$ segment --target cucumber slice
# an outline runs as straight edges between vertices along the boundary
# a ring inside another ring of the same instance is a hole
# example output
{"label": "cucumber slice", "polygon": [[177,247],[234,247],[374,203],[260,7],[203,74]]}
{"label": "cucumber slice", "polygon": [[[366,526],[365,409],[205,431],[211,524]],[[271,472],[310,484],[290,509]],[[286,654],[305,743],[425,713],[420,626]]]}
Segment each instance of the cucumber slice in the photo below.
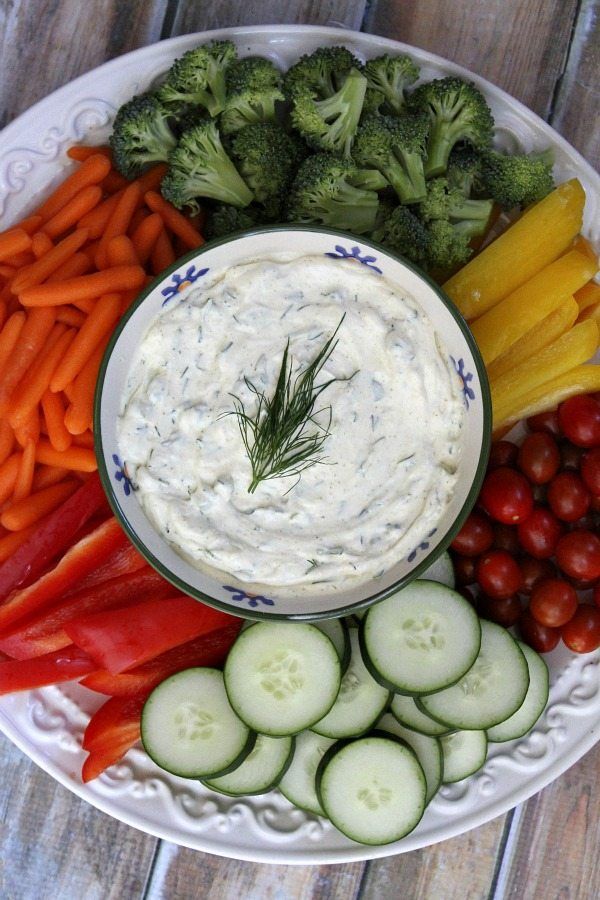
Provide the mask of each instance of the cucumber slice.
{"label": "cucumber slice", "polygon": [[530,682],[526,697],[521,706],[512,716],[487,730],[488,740],[495,742],[502,742],[515,739],[523,736],[534,726],[545,708],[548,701],[549,691],[549,674],[547,664],[541,656],[526,644],[517,642],[524,655],[528,665]]}
{"label": "cucumber slice", "polygon": [[317,793],[324,811],[334,825],[345,835],[355,841],[371,845],[383,845],[400,839],[414,829],[422,817],[425,807],[426,785],[424,773],[414,753],[403,742],[381,732],[376,732],[371,735],[348,742],[338,742],[326,753],[317,770]]}
{"label": "cucumber slice", "polygon": [[141,735],[144,749],[157,765],[173,774],[190,778],[198,778],[224,774],[236,768],[251,751],[256,737],[235,714],[228,700],[221,671],[210,668],[190,668],[167,678],[152,691],[143,708],[141,720]]}
{"label": "cucumber slice", "polygon": [[350,661],[351,649],[348,625],[343,619],[336,618],[316,621],[312,623],[332,641],[340,659],[342,672],[345,672]]}
{"label": "cucumber slice", "polygon": [[365,666],[361,656],[357,630],[353,629],[350,637],[351,649],[350,664],[342,679],[339,693],[334,704],[325,717],[312,726],[312,730],[325,737],[338,738],[358,736],[368,731],[375,723],[391,699],[389,691],[372,678]]}
{"label": "cucumber slice", "polygon": [[325,715],[333,705],[339,691],[341,680],[340,660],[330,639],[313,625],[304,623],[261,622],[241,633],[229,652],[224,669],[225,686],[231,705],[240,718],[253,730],[273,736],[281,736],[297,733],[311,726]]}
{"label": "cucumber slice", "polygon": [[510,717],[523,703],[528,690],[529,678],[527,662],[517,643],[506,629],[486,620],[481,620],[481,650],[473,666],[457,684],[429,696],[418,698],[417,704],[421,710],[449,727],[468,730],[486,730]]}
{"label": "cucumber slice", "polygon": [[426,580],[438,582],[450,588],[455,588],[455,574],[451,558],[448,552],[443,552],[421,576],[419,580]]}
{"label": "cucumber slice", "polygon": [[296,736],[294,756],[289,767],[279,782],[278,788],[285,797],[298,808],[320,816],[326,816],[318,799],[316,789],[316,775],[318,767],[325,753],[337,741],[316,734],[310,731],[304,731]]}
{"label": "cucumber slice", "polygon": [[405,727],[422,734],[429,736],[436,737],[447,734],[452,730],[431,718],[418,708],[415,701],[412,697],[399,694],[395,694],[390,705],[390,711],[399,723]]}
{"label": "cucumber slice", "polygon": [[253,749],[237,768],[228,774],[213,779],[203,779],[203,783],[210,788],[232,796],[253,795],[265,793],[276,787],[292,760],[294,749],[294,738],[289,736],[276,738],[258,734]]}
{"label": "cucumber slice", "polygon": [[487,752],[487,739],[484,731],[472,730],[462,730],[440,738],[443,760],[443,783],[452,783],[462,780],[479,770],[485,763]]}
{"label": "cucumber slice", "polygon": [[410,694],[430,694],[455,683],[470,669],[477,657],[480,645],[481,631],[478,617],[471,605],[458,593],[438,583],[429,581],[415,581],[407,587],[369,609],[360,629],[361,647],[366,666],[377,681],[397,693]]}
{"label": "cucumber slice", "polygon": [[427,787],[426,794],[426,803],[430,802],[442,783],[442,752],[440,744],[437,738],[423,735],[402,726],[391,713],[386,713],[378,720],[377,729],[396,736],[407,743],[416,755],[424,773]]}

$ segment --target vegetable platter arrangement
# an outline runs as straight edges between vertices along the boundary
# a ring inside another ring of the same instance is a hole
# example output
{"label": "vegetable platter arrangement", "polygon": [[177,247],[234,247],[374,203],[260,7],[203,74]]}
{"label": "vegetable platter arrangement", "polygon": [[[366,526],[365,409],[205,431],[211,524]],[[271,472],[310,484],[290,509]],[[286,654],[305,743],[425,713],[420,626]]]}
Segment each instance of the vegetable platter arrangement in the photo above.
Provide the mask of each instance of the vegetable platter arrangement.
{"label": "vegetable platter arrangement", "polygon": [[[264,57],[239,58],[231,41],[214,41],[184,53],[150,92],[126,100],[116,115],[109,145],[74,145],[67,154],[78,166],[24,219],[0,234],[0,693],[5,694],[73,681],[104,699],[83,730],[83,781],[95,780],[141,740],[148,756],[170,773],[204,783],[215,796],[251,796],[275,788],[300,809],[327,817],[352,841],[378,846],[398,840],[417,825],[428,802],[484,765],[489,746],[523,737],[541,716],[548,698],[548,669],[541,655],[561,641],[576,654],[600,647],[600,542],[598,538],[600,415],[600,367],[590,364],[599,344],[600,294],[597,254],[581,233],[586,195],[576,177],[554,185],[551,154],[509,154],[494,148],[494,120],[483,93],[455,75],[423,82],[414,59],[391,51],[362,64],[347,48],[330,46],[299,58],[283,73]],[[444,585],[421,580],[354,619],[307,624],[244,623],[182,595],[145,563],[110,514],[95,468],[92,404],[100,362],[113,330],[143,286],[204,240],[271,223],[321,224],[368,237],[415,263],[441,284],[471,326],[490,376],[496,439],[480,501],[442,564]]]}

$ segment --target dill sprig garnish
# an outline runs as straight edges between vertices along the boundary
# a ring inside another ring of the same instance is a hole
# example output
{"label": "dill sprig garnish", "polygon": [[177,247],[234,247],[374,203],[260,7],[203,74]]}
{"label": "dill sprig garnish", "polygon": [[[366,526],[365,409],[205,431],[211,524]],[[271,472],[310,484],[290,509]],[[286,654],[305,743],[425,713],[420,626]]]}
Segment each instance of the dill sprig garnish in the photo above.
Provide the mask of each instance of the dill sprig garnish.
{"label": "dill sprig garnish", "polygon": [[[333,382],[350,380],[356,372],[348,378],[332,378],[320,385],[315,384],[317,376],[337,346],[336,336],[345,317],[345,312],[334,332],[308,366],[293,379],[288,337],[284,351],[277,381],[272,398],[260,391],[246,376],[243,381],[258,400],[256,412],[249,416],[242,400],[233,393],[234,406],[242,439],[252,467],[252,479],[248,488],[248,493],[253,493],[260,482],[268,479],[300,474],[307,468],[323,461],[322,447],[330,433],[332,414],[331,405],[315,411],[316,401]],[[316,417],[321,415],[327,424],[320,423]]]}

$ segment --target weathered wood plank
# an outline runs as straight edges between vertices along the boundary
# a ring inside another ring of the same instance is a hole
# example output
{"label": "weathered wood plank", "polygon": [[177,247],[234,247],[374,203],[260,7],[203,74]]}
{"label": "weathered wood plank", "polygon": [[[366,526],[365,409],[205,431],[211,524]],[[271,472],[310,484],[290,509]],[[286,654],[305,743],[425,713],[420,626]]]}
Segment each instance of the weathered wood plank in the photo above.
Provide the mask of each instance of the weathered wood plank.
{"label": "weathered wood plank", "polygon": [[173,25],[172,34],[180,34],[239,25],[277,24],[286,23],[339,26],[354,29],[360,28],[367,0],[262,0],[258,2],[243,3],[238,0],[204,0],[200,3],[195,0],[180,0]]}
{"label": "weathered wood plank", "polygon": [[2,77],[0,81],[0,127],[53,90],[107,60],[122,53],[159,40],[168,0],[127,0],[126,4],[113,0],[94,0],[93,5],[79,0],[63,0],[59,4],[53,0],[19,0],[0,3],[0,58],[2,62]]}
{"label": "weathered wood plank", "polygon": [[577,0],[469,0],[453,3],[442,0],[376,0],[367,18],[367,30],[419,46],[465,66],[508,91],[544,117],[549,113],[556,83],[563,70],[577,6]]}
{"label": "weathered wood plank", "polygon": [[600,165],[600,0],[583,0],[575,28],[565,72],[560,84],[550,121],[553,126],[562,134],[598,169]]}

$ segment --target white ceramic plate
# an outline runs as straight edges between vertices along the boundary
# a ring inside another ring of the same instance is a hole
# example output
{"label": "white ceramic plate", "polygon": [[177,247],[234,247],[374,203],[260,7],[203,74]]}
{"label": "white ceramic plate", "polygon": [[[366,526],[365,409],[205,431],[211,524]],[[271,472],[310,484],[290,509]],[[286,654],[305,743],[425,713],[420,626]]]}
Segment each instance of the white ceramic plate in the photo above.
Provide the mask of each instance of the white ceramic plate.
{"label": "white ceramic plate", "polygon": [[[74,684],[5,697],[0,700],[0,728],[26,754],[62,784],[98,808],[128,824],[178,844],[224,856],[260,862],[318,864],[364,860],[416,849],[454,836],[494,818],[541,789],[570,766],[598,741],[600,721],[600,652],[577,657],[561,647],[548,656],[551,673],[550,702],[542,718],[528,738],[494,747],[484,769],[466,781],[442,789],[432,802],[418,828],[401,842],[381,847],[365,847],[349,841],[326,822],[296,810],[276,792],[239,801],[211,793],[197,783],[169,776],[158,770],[141,750],[130,750],[124,762],[84,787],[79,778],[83,757],[79,742],[89,716],[103,699]],[[343,43],[363,58],[386,51],[410,53],[421,65],[425,79],[453,73],[471,78],[484,90],[496,118],[499,136],[505,146],[527,150],[554,147],[558,180],[579,176],[587,192],[585,234],[600,246],[600,178],[580,155],[539,118],[499,89],[432,54],[375,36],[310,26],[262,26],[178,37],[118,58],[67,85],[26,112],[0,134],[0,217],[4,228],[34,205],[34,196],[65,177],[65,148],[77,141],[103,142],[109,134],[111,118],[118,106],[136,92],[144,89],[183,52],[211,37],[231,37],[243,54],[266,54],[285,68],[301,54],[324,44]]]}

